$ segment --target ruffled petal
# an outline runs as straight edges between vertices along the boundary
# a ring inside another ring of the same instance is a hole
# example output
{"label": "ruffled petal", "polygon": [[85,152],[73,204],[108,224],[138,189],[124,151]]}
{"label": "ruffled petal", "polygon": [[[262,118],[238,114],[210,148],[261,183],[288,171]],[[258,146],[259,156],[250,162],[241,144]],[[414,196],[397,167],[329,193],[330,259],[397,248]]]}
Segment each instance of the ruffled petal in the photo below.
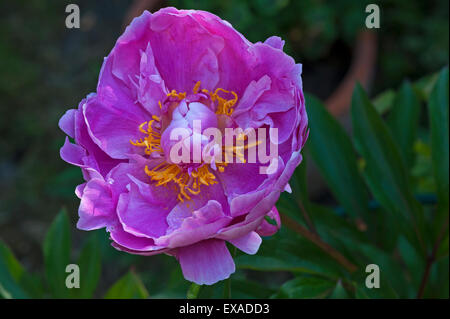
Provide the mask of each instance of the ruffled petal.
{"label": "ruffled petal", "polygon": [[84,230],[92,230],[105,227],[111,224],[115,219],[115,209],[113,201],[111,199],[111,192],[109,186],[105,181],[98,179],[91,179],[84,187],[79,209],[79,219],[77,225],[78,228]]}
{"label": "ruffled petal", "polygon": [[262,241],[261,237],[255,232],[253,231],[241,237],[236,238],[229,240],[229,242],[242,251],[246,253],[251,255],[256,254]]}
{"label": "ruffled petal", "polygon": [[209,200],[207,204],[198,210],[191,213],[185,209],[185,204],[183,203],[178,204],[171,212],[167,218],[169,225],[169,234],[155,240],[156,243],[162,245],[172,248],[189,245],[214,236],[217,232],[219,230],[228,224],[232,218],[224,214],[221,204],[214,200]]}
{"label": "ruffled petal", "polygon": [[197,81],[201,81],[204,88],[210,89],[214,89],[218,83],[220,71],[217,56],[223,48],[224,44],[224,40],[220,37],[215,35],[202,26],[194,17],[194,11],[186,10],[178,10],[171,8],[167,8],[159,11],[152,16],[149,35],[157,67],[165,81],[166,85],[170,90],[174,89],[180,92],[190,92]]}
{"label": "ruffled petal", "polygon": [[217,282],[228,278],[235,270],[235,264],[223,240],[210,239],[185,247],[179,248],[176,255],[180,263],[184,277],[188,280],[200,285],[211,285]]}
{"label": "ruffled petal", "polygon": [[278,212],[275,206],[272,209],[266,216],[272,219],[276,224],[274,225],[268,222],[268,221],[264,219],[262,223],[260,225],[256,230],[257,233],[261,236],[271,236],[273,235],[280,229],[281,225],[281,220]]}

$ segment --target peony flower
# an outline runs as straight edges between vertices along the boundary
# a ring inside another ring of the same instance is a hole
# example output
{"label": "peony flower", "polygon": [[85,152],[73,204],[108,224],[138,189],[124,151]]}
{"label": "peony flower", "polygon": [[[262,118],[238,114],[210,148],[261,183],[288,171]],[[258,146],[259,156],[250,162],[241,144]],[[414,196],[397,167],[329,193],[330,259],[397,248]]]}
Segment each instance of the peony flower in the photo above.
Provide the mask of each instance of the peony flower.
{"label": "peony flower", "polygon": [[[251,43],[227,22],[208,12],[165,8],[153,14],[146,11],[131,23],[104,61],[99,77],[97,90],[82,100],[77,109],[68,110],[60,120],[59,126],[69,136],[60,152],[62,159],[81,168],[86,182],[76,187],[75,193],[80,199],[78,228],[83,230],[106,229],[115,248],[130,253],[148,256],[163,253],[174,256],[179,262],[185,278],[198,284],[211,284],[229,277],[236,269],[227,247],[227,242],[248,254],[256,254],[262,241],[261,236],[273,235],[280,228],[280,219],[275,204],[282,192],[291,190],[287,182],[302,159],[300,152],[307,138],[307,123],[301,77],[301,66],[283,52],[284,41],[277,37],[270,37],[263,43]],[[237,128],[244,130],[235,138],[242,143],[231,147],[222,144],[224,137],[213,140],[204,131],[209,128],[220,133]],[[271,157],[269,162],[259,159],[250,161],[250,150],[276,144],[276,155]],[[268,140],[259,139],[251,144],[248,129],[266,129]],[[178,161],[170,154],[176,146],[187,153],[189,161]],[[187,134],[177,141],[171,134],[175,129],[183,129]],[[195,147],[203,154],[213,150],[210,160],[195,155]],[[203,128],[195,131],[196,120]],[[272,168],[261,174],[261,167]],[[267,218],[276,221],[269,224]]]}

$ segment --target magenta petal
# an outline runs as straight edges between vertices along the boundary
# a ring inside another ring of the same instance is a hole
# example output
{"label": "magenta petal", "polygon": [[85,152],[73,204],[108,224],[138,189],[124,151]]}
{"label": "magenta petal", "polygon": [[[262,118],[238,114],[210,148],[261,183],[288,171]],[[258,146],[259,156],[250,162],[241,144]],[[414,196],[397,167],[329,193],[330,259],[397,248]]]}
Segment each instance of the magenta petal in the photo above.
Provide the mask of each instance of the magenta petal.
{"label": "magenta petal", "polygon": [[186,247],[178,248],[177,257],[181,265],[184,277],[188,280],[200,285],[211,285],[221,280],[227,279],[235,270],[235,264],[223,240],[210,239]]}
{"label": "magenta petal", "polygon": [[192,215],[184,209],[185,204],[181,203],[174,208],[167,218],[170,226],[175,229],[167,235],[155,240],[156,243],[172,248],[189,245],[211,237],[215,235],[217,231],[226,226],[231,221],[231,217],[225,216],[221,204],[214,200],[210,200],[207,204],[200,209],[193,212]]}
{"label": "magenta petal", "polygon": [[276,225],[274,225],[265,220],[264,220],[256,230],[257,233],[262,236],[271,236],[277,232],[280,228],[281,226],[281,222],[279,214],[275,206],[274,206],[271,211],[267,214],[268,217],[275,221]]}
{"label": "magenta petal", "polygon": [[242,251],[248,254],[252,255],[256,253],[257,252],[262,241],[261,237],[255,232],[253,231],[241,237],[236,238],[229,240],[229,242]]}
{"label": "magenta petal", "polygon": [[128,98],[122,99],[113,92],[110,88],[106,88],[102,99],[98,98],[89,100],[84,106],[83,112],[92,138],[97,145],[112,158],[121,159],[126,159],[128,154],[135,153],[142,150],[130,144],[130,140],[135,141],[143,137],[139,129],[139,125],[148,120],[151,116],[145,114],[141,108]]}
{"label": "magenta petal", "polygon": [[115,218],[114,206],[111,200],[111,192],[107,183],[99,179],[93,179],[88,182],[84,188],[79,209],[79,220],[77,224],[78,229],[89,230],[98,229],[110,225]]}
{"label": "magenta petal", "polygon": [[120,195],[118,207],[117,211],[119,219],[125,231],[136,236],[141,237],[156,238],[165,234],[168,227],[166,218],[171,208],[167,207],[165,203],[151,202],[141,195],[136,185],[132,183],[131,185],[130,194],[124,193]]}
{"label": "magenta petal", "polygon": [[269,45],[273,47],[274,48],[278,49],[283,50],[283,48],[285,43],[286,42],[279,37],[277,36],[272,36],[268,38],[264,41],[264,43]]}
{"label": "magenta petal", "polygon": [[70,138],[66,137],[64,146],[60,149],[60,155],[63,160],[71,164],[78,166],[84,166],[83,159],[86,155],[86,151],[81,146],[74,144],[70,143],[69,139]]}
{"label": "magenta petal", "polygon": [[64,133],[71,137],[75,137],[75,113],[78,111],[74,109],[70,109],[63,115],[59,121],[59,126]]}
{"label": "magenta petal", "polygon": [[150,256],[163,253],[170,253],[170,249],[168,249],[163,247],[153,246],[146,246],[147,250],[134,250],[120,245],[116,242],[112,242],[111,245],[117,250],[137,255],[146,256]]}
{"label": "magenta petal", "polygon": [[149,32],[154,56],[158,66],[159,71],[168,88],[183,92],[190,92],[197,81],[201,81],[204,87],[211,90],[215,88],[219,79],[220,73],[219,65],[217,57],[223,48],[224,42],[222,38],[211,33],[199,23],[189,11],[182,11],[163,9],[156,13],[152,16],[150,28]]}
{"label": "magenta petal", "polygon": [[84,191],[84,189],[87,183],[83,183],[79,185],[78,185],[75,190],[75,193],[77,197],[81,199]]}
{"label": "magenta petal", "polygon": [[120,224],[119,224],[112,227],[108,228],[111,239],[117,244],[113,245],[116,248],[121,248],[121,250],[126,250],[144,252],[151,252],[162,249],[162,248],[155,245],[152,239],[143,237],[138,237],[131,234],[127,232],[122,228]]}

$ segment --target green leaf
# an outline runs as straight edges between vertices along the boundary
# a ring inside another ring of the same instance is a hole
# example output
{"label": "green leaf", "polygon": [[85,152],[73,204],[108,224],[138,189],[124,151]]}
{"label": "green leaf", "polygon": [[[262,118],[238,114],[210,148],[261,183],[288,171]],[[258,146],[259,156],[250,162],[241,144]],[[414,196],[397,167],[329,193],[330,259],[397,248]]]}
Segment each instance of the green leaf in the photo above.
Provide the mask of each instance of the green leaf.
{"label": "green leaf", "polygon": [[96,234],[92,234],[88,240],[85,244],[81,252],[78,262],[80,269],[80,289],[72,289],[77,293],[77,297],[86,298],[91,298],[93,295],[99,281],[101,270],[101,265],[100,244]]}
{"label": "green leaf", "polygon": [[347,213],[354,217],[360,217],[367,220],[368,203],[368,199],[364,183],[358,171],[355,152],[352,145],[351,141],[343,129],[324,107],[317,99],[307,95],[306,102],[309,120],[315,125],[311,125],[308,144],[308,147],[314,160],[333,193],[345,209]]}
{"label": "green leaf", "polygon": [[65,210],[61,210],[52,223],[46,235],[43,247],[45,267],[46,279],[50,289],[51,293],[54,298],[67,298],[69,295],[69,290],[66,286],[65,282],[67,274],[65,271],[68,264],[70,264],[71,241],[70,230],[70,226],[67,214]]}
{"label": "green leaf", "polygon": [[355,147],[363,157],[366,163],[363,173],[375,199],[393,216],[392,225],[397,225],[407,235],[409,240],[420,246],[424,255],[426,248],[423,237],[423,213],[420,205],[414,197],[410,188],[406,166],[397,146],[393,139],[387,126],[373,107],[361,86],[357,84],[353,95],[351,108]]}
{"label": "green leaf", "polygon": [[232,289],[233,298],[240,299],[266,298],[268,298],[277,291],[261,283],[249,280],[236,279],[235,280],[233,276]]}
{"label": "green leaf", "polygon": [[448,66],[440,72],[439,77],[431,94],[428,107],[431,131],[431,151],[433,170],[438,192],[438,200],[442,213],[448,216],[449,206],[449,75]]}
{"label": "green leaf", "polygon": [[192,283],[187,292],[187,299],[195,299],[197,298],[200,291],[202,287],[202,285],[197,285],[199,284]]}
{"label": "green leaf", "polygon": [[345,299],[349,298],[349,296],[346,290],[342,284],[341,280],[339,280],[336,285],[332,293],[329,297],[331,299]]}
{"label": "green leaf", "polygon": [[0,240],[0,259],[2,259],[4,263],[12,277],[15,281],[19,281],[22,276],[24,272],[24,269],[20,263],[9,248],[4,242]]}
{"label": "green leaf", "polygon": [[279,230],[277,234],[265,240],[257,254],[253,255],[241,254],[235,258],[236,266],[241,269],[247,269],[263,271],[289,271],[297,273],[317,274],[324,277],[337,278],[345,273],[342,267],[331,257],[311,242],[289,230],[284,226]]}
{"label": "green leaf", "polygon": [[18,298],[28,298],[27,294],[24,291],[19,285],[19,281],[24,271],[20,264],[9,249],[4,243],[0,241],[0,297],[5,299]]}
{"label": "green leaf", "polygon": [[429,283],[426,288],[425,293],[425,298],[444,298],[449,299],[449,258],[448,256],[438,260],[432,265]]}
{"label": "green leaf", "polygon": [[7,245],[0,240],[0,258],[3,262],[12,278],[21,288],[28,296],[34,298],[38,298],[43,296],[43,290],[41,282],[39,276],[31,273],[27,272],[16,258],[12,252]]}
{"label": "green leaf", "polygon": [[411,282],[408,286],[412,288],[408,297],[414,298],[419,288],[420,284],[425,268],[425,261],[416,249],[402,236],[398,241],[398,251],[406,265],[406,268],[410,275]]}
{"label": "green leaf", "polygon": [[279,290],[272,298],[286,298],[295,299],[306,298],[311,299],[324,298],[328,296],[335,286],[335,282],[329,280],[324,278],[313,276],[301,276],[287,282],[281,286]]}
{"label": "green leaf", "polygon": [[390,89],[380,94],[373,99],[373,103],[375,108],[378,112],[378,113],[383,114],[389,110],[392,106],[394,102],[396,95],[396,94],[394,90]]}
{"label": "green leaf", "polygon": [[431,93],[434,87],[439,75],[439,73],[433,73],[435,74],[428,75],[420,79],[414,83],[414,85],[415,91],[419,93],[419,95],[423,101],[428,101]]}
{"label": "green leaf", "polygon": [[410,167],[412,166],[414,158],[414,153],[413,146],[416,138],[419,121],[420,109],[420,103],[410,83],[408,82],[404,82],[397,95],[395,101],[388,118],[388,124],[391,130],[393,138],[395,139],[400,148],[401,153],[403,156],[406,163]]}
{"label": "green leaf", "polygon": [[351,223],[346,219],[339,215],[330,208],[312,203],[311,208],[311,213],[315,218],[315,223],[316,229],[321,239],[336,249],[351,261],[355,262],[355,257],[353,253],[353,248],[358,246],[361,243],[367,243],[367,237],[364,231],[357,230],[355,223]]}
{"label": "green leaf", "polygon": [[385,280],[381,276],[380,288],[372,288],[370,289],[366,287],[364,282],[364,278],[361,279],[356,287],[355,296],[358,299],[398,299],[399,297],[397,293],[393,290],[389,282]]}
{"label": "green leaf", "polygon": [[133,271],[129,271],[129,272],[117,281],[108,291],[105,296],[106,299],[148,299],[149,295],[145,287],[140,279]]}
{"label": "green leaf", "polygon": [[[305,218],[305,214],[304,210],[309,213],[310,204],[308,192],[307,187],[307,168],[306,155],[304,150],[303,152],[303,158],[301,163],[296,169],[289,183],[292,189],[292,193],[283,192],[281,196],[277,205],[283,206],[283,210],[292,218],[298,221],[302,222],[306,222]],[[308,216],[309,219],[313,222],[313,216]]]}
{"label": "green leaf", "polygon": [[[361,267],[354,273],[352,278],[356,281],[357,284],[363,286],[368,296],[375,296],[387,298],[398,298],[399,295],[404,298],[410,297],[408,291],[411,287],[410,283],[407,280],[405,272],[394,256],[380,249],[373,245],[369,244],[358,243],[352,247],[354,253],[359,255],[358,262]],[[365,280],[369,273],[366,273],[366,267],[370,264],[374,264],[378,266],[380,271],[380,288],[376,288],[370,289],[365,287]],[[350,245],[351,241],[343,238]],[[368,292],[369,290],[373,293]]]}

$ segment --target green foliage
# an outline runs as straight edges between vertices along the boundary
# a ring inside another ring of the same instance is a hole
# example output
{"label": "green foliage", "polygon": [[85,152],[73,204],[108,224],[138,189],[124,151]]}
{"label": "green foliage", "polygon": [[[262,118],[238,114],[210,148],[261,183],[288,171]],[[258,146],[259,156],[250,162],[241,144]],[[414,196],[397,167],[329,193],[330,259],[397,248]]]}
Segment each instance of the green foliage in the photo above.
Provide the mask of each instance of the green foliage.
{"label": "green foliage", "polygon": [[449,77],[448,66],[440,74],[436,84],[431,94],[428,105],[430,122],[431,136],[431,144],[430,142],[434,176],[436,181],[438,196],[442,211],[447,214],[449,209],[449,107]]}
{"label": "green foliage", "polygon": [[97,237],[98,234],[94,233],[90,237],[84,246],[81,252],[80,256],[78,260],[78,264],[83,275],[80,279],[80,288],[73,291],[78,294],[80,298],[91,298],[95,291],[100,278],[101,268],[101,258],[100,245],[99,241]]}
{"label": "green foliage", "polygon": [[[357,158],[351,140],[339,124],[326,110],[319,100],[307,95],[306,100],[307,109],[309,121],[315,125],[311,125],[308,146],[315,163],[318,165],[331,190],[336,197],[349,214],[353,216],[368,219],[367,213],[368,199],[364,183],[357,167]],[[348,196],[349,192],[355,196]]]}
{"label": "green foliage", "polygon": [[46,273],[46,279],[53,297],[64,298],[68,297],[68,290],[65,285],[66,274],[65,270],[67,265],[70,264],[71,241],[70,230],[70,226],[67,214],[63,209],[57,216],[50,227],[44,240],[43,249]]}
{"label": "green foliage", "polygon": [[149,295],[146,289],[137,275],[132,271],[130,271],[115,283],[108,291],[105,296],[106,299],[146,299]]}

